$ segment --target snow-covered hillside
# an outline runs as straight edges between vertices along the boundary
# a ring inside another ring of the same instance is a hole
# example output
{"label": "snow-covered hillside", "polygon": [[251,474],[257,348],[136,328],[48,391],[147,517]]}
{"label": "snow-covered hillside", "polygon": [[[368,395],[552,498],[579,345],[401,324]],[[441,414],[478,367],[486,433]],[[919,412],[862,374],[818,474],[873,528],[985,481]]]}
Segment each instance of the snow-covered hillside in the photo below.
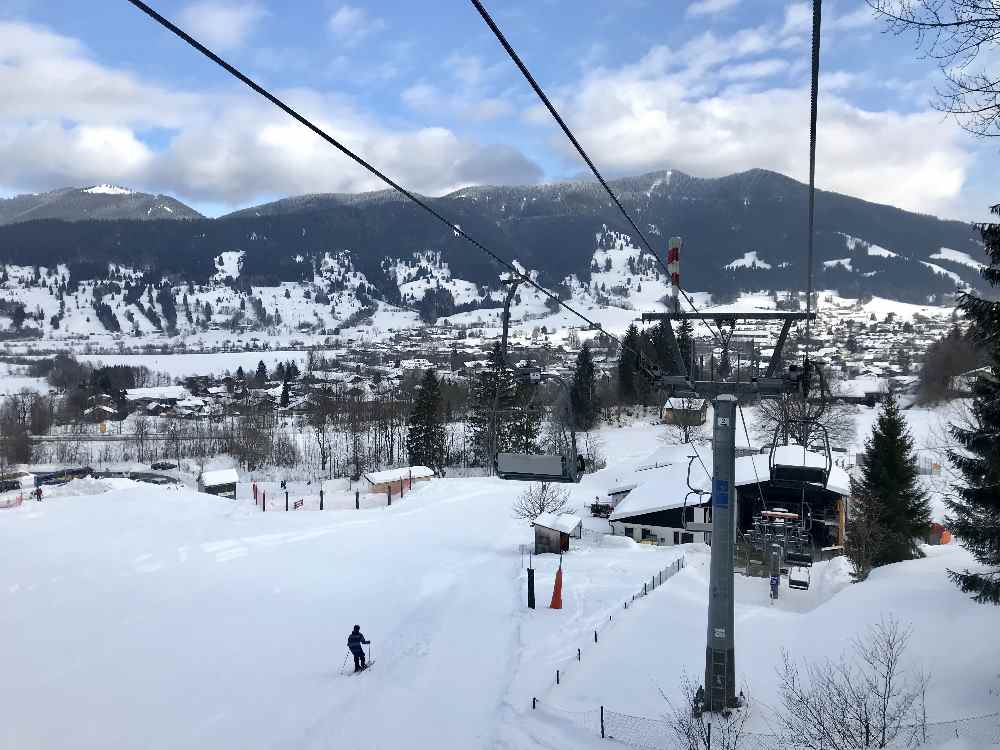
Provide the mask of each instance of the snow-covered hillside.
{"label": "snow-covered hillside", "polygon": [[[563,557],[564,609],[546,608],[558,561],[554,554],[534,557],[540,609],[525,608],[525,561],[518,547],[533,537],[527,523],[513,518],[510,504],[523,486],[491,478],[433,479],[386,508],[260,513],[251,500],[232,501],[183,489],[157,488],[124,480],[83,480],[48,490],[44,501],[0,511],[0,653],[4,743],[11,748],[78,748],[315,747],[607,748],[589,721],[600,705],[638,721],[664,714],[663,693],[675,701],[682,671],[697,676],[703,666],[708,552],[701,544],[656,548],[604,534],[607,522],[584,517],[584,534]],[[913,629],[906,668],[925,667],[933,674],[927,702],[931,722],[995,712],[999,684],[993,647],[997,610],[973,603],[947,580],[944,570],[971,564],[961,547],[928,548],[928,559],[882,568],[862,585],[849,585],[841,560],[815,566],[810,592],[783,591],[776,605],[768,605],[766,580],[737,578],[737,673],[756,703],[751,729],[767,732],[767,710],[777,704],[775,672],[783,647],[799,658],[838,658],[854,636],[889,612]],[[575,512],[648,457],[657,428],[639,426],[604,430],[610,467],[572,488]],[[349,675],[344,641],[355,623],[371,641],[375,668],[359,676]],[[688,566],[625,610],[622,603],[682,554]]]}

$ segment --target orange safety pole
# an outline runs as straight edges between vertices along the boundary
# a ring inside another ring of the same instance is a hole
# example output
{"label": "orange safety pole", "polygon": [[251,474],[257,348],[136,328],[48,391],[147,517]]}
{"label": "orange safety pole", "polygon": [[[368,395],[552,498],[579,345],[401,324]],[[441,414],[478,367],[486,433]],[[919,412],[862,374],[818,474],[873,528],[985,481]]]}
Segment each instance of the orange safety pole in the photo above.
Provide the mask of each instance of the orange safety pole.
{"label": "orange safety pole", "polygon": [[563,576],[561,562],[556,574],[554,587],[552,597],[550,604],[550,608],[555,609],[562,609],[562,598]]}

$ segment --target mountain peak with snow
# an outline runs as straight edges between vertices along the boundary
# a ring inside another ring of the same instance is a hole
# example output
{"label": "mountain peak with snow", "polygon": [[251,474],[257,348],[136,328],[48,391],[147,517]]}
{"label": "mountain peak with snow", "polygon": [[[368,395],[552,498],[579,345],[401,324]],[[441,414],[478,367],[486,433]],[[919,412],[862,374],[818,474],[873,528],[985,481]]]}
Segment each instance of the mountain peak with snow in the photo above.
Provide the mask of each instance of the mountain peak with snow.
{"label": "mountain peak with snow", "polygon": [[132,195],[135,191],[123,187],[105,183],[82,189],[82,192],[97,195]]}
{"label": "mountain peak with snow", "polygon": [[0,199],[0,225],[39,220],[81,221],[86,220],[134,220],[141,221],[161,219],[191,219],[202,218],[201,214],[175,198],[167,195],[155,195],[136,191],[129,188],[108,183],[103,183],[81,188],[62,188],[46,192],[20,195],[7,199]]}

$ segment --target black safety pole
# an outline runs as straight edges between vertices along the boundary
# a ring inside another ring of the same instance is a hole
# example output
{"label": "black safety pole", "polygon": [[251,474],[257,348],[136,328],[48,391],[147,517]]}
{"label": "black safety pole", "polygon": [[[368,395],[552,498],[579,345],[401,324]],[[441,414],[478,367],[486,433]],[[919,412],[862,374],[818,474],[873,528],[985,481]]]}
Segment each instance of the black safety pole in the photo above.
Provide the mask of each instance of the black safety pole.
{"label": "black safety pole", "polygon": [[286,505],[286,509],[285,507],[286,513],[289,509],[289,494],[287,490],[285,492]]}
{"label": "black safety pole", "polygon": [[320,497],[320,510],[322,511],[324,508],[324,494],[322,488],[321,488],[319,493]]}
{"label": "black safety pole", "polygon": [[530,567],[527,569],[528,579],[528,608],[535,609],[535,602],[534,569]]}
{"label": "black safety pole", "polygon": [[356,510],[360,510],[359,499],[359,492],[357,489],[355,493],[355,498]]}

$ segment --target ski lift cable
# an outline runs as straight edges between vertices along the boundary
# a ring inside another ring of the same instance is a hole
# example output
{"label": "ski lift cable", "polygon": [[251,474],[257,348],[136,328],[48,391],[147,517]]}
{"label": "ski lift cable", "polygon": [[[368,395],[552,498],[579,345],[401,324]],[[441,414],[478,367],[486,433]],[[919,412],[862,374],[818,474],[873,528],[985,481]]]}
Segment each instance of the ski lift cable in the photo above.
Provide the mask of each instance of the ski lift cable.
{"label": "ski lift cable", "polygon": [[[599,171],[596,166],[535,79],[480,0],[470,0],[505,50],[570,141],[641,241],[647,251],[670,278],[670,273],[665,262],[653,249],[648,239],[626,210],[621,202]],[[720,332],[715,331],[684,289],[678,288],[681,294],[719,344],[725,348]]]}
{"label": "ski lift cable", "polygon": [[360,166],[444,224],[452,231],[492,258],[497,263],[564,309],[616,342],[619,346],[641,358],[641,353],[626,347],[621,339],[605,330],[601,325],[575,309],[521,271],[471,236],[457,225],[451,222],[419,196],[405,188],[270,92],[163,16],[142,0],[127,0],[131,4],[205,56],[291,117],[306,127]]}

